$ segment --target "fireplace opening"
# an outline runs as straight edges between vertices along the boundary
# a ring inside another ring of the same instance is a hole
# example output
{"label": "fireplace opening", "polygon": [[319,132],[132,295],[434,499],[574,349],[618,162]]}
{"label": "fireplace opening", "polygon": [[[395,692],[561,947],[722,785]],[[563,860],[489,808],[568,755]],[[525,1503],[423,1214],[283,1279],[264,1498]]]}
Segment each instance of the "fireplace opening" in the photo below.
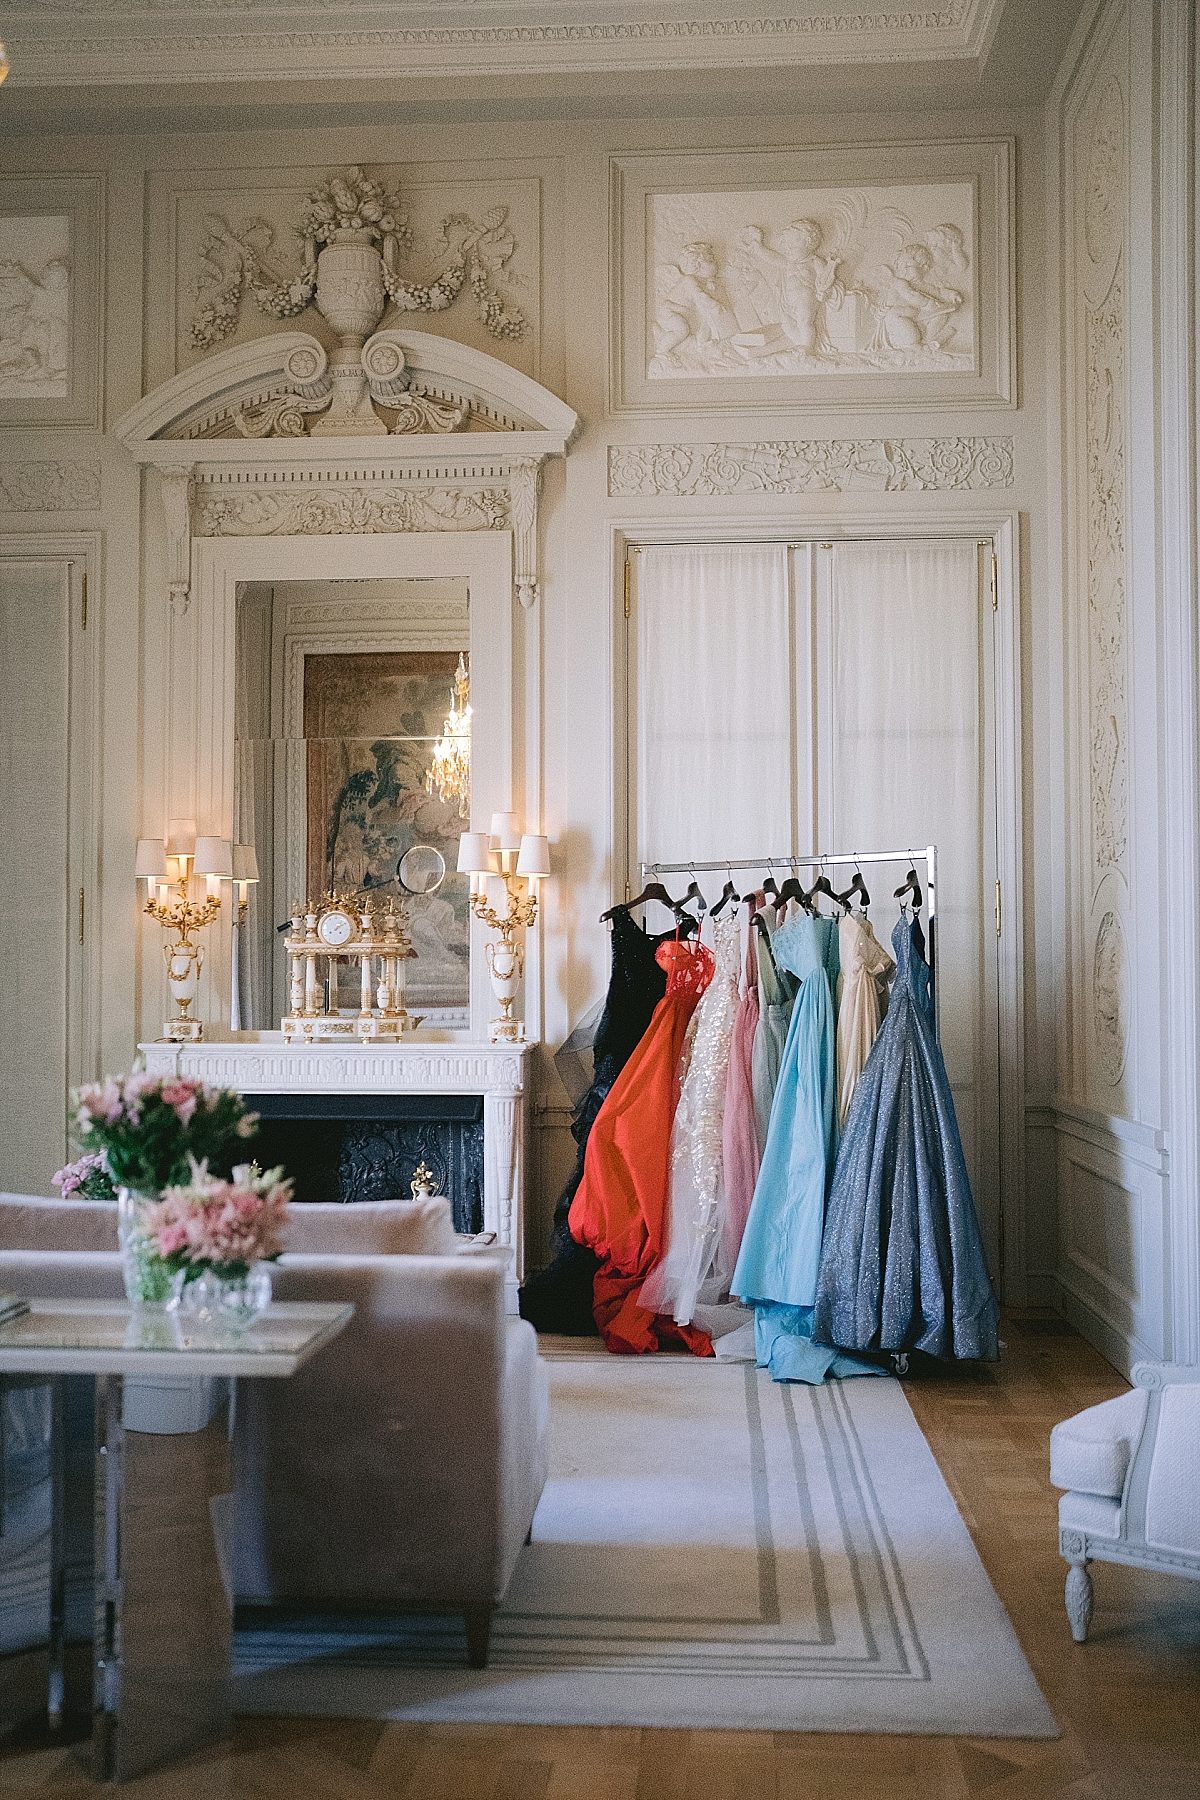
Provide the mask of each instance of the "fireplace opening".
{"label": "fireplace opening", "polygon": [[295,1182],[295,1201],[348,1203],[410,1198],[413,1173],[422,1161],[432,1174],[437,1190],[451,1201],[455,1230],[475,1234],[483,1229],[484,1127],[482,1095],[370,1095],[281,1093],[248,1095],[248,1103],[262,1118],[252,1151],[264,1168],[282,1163]]}

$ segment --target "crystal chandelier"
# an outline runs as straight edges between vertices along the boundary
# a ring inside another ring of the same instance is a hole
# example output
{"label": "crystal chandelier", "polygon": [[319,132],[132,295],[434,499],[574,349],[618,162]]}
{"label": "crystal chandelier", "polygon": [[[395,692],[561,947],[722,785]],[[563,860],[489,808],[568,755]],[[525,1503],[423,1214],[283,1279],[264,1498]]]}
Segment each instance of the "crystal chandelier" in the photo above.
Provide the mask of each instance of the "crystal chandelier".
{"label": "crystal chandelier", "polygon": [[442,735],[434,745],[432,762],[426,777],[425,786],[428,793],[437,795],[445,802],[457,800],[459,817],[469,817],[471,758],[471,729],[472,709],[469,702],[470,682],[464,658],[460,652],[450,709],[444,721]]}

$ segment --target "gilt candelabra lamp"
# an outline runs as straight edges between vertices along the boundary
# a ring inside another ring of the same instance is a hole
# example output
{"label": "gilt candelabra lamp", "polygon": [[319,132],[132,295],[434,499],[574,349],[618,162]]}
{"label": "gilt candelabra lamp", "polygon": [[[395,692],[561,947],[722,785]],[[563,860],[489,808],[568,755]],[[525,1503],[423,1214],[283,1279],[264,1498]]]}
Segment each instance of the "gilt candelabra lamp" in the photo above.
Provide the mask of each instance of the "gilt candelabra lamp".
{"label": "gilt candelabra lamp", "polygon": [[[221,908],[220,883],[233,877],[233,847],[227,839],[197,833],[193,820],[171,820],[166,840],[141,838],[137,843],[136,876],[148,884],[144,912],[157,921],[168,935],[162,949],[169,990],[176,1009],[173,1017],[164,1022],[163,1037],[176,1042],[199,1041],[204,1033],[202,1023],[192,1012],[205,959],[204,946],[196,941],[196,935],[215,920]],[[204,880],[203,894],[197,884]]]}
{"label": "gilt candelabra lamp", "polygon": [[[493,815],[490,832],[463,832],[459,842],[458,870],[471,876],[470,908],[478,919],[498,934],[498,942],[489,942],[485,950],[494,994],[501,1008],[500,1016],[490,1021],[489,1038],[492,1043],[513,1043],[525,1041],[525,1024],[514,1016],[514,1006],[523,969],[523,957],[517,942],[517,932],[532,927],[539,911],[536,883],[550,874],[548,839],[544,835],[521,833],[513,812],[499,812]],[[503,882],[506,909],[500,913],[489,903],[488,880],[494,876]]]}

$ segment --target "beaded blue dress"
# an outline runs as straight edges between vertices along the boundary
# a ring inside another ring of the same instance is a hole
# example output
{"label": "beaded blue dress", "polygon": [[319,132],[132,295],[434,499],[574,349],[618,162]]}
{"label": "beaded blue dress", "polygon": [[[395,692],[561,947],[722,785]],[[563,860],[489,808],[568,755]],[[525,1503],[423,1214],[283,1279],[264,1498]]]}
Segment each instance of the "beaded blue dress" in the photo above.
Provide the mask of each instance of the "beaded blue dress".
{"label": "beaded blue dress", "polygon": [[837,1073],[834,996],[839,968],[837,925],[832,919],[803,917],[783,923],[771,937],[775,962],[798,978],[760,1169],[730,1289],[755,1311],[755,1360],[777,1380],[819,1383],[829,1374],[846,1375],[875,1372],[832,1348],[811,1342],[811,1321],[820,1261],[828,1185],[837,1151]]}
{"label": "beaded blue dress", "polygon": [[935,1032],[929,969],[919,920],[902,917],[891,936],[897,969],[888,1009],[850,1103],[830,1191],[812,1324],[814,1336],[827,1345],[862,1351],[923,1351],[935,1357],[994,1360],[998,1354],[998,1311],[988,1272],[948,1078]]}

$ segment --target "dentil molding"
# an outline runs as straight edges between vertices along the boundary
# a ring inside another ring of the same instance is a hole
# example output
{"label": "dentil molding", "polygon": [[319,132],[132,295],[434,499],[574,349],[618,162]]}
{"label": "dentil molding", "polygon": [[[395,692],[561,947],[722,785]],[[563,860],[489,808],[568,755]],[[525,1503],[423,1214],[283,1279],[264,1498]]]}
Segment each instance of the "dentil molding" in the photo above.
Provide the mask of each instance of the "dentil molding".
{"label": "dentil molding", "polygon": [[101,469],[98,461],[45,461],[0,462],[0,510],[22,513],[96,511],[101,505]]}
{"label": "dentil molding", "polygon": [[1014,478],[1013,438],[1006,436],[887,439],[883,438],[776,440],[754,442],[612,446],[609,451],[608,490],[610,496],[701,498],[758,494],[778,496],[849,491],[952,491],[1011,488]]}

